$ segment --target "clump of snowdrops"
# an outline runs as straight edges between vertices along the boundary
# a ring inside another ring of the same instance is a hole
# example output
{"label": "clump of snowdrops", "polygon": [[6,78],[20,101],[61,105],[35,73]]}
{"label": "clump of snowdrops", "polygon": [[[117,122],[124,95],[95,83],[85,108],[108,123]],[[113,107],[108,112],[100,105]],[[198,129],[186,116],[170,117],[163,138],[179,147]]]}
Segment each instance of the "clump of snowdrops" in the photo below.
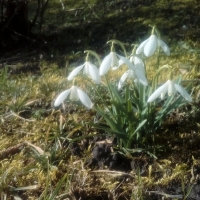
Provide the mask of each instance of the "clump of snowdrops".
{"label": "clump of snowdrops", "polygon": [[[58,95],[53,106],[59,106],[64,103],[64,99],[68,98],[73,101],[81,101],[84,106],[88,109],[94,109],[99,116],[98,120],[89,124],[93,127],[104,130],[109,135],[116,137],[118,146],[121,149],[145,148],[146,147],[153,143],[156,132],[161,127],[164,120],[172,111],[192,101],[191,97],[185,89],[180,85],[181,81],[181,76],[175,79],[173,77],[173,68],[168,65],[159,66],[160,60],[159,54],[164,52],[165,56],[170,56],[170,50],[166,43],[160,39],[159,33],[157,29],[153,26],[151,36],[140,44],[139,46],[135,46],[131,54],[127,56],[126,50],[122,42],[115,40],[111,40],[107,42],[111,47],[110,53],[101,61],[98,55],[94,51],[86,50],[85,53],[87,54],[85,63],[72,70],[68,77],[68,81],[73,81],[72,87]],[[96,95],[102,100],[98,102],[92,102],[90,98],[75,82],[75,77],[82,74],[93,86]],[[156,56],[157,62],[155,69],[155,73],[153,77],[148,77],[148,72],[145,64],[145,60],[152,56]],[[116,81],[110,81],[107,77],[107,73],[112,70],[117,70],[122,67],[126,68],[125,73],[120,77],[116,77]],[[159,83],[159,78],[164,70],[168,70],[165,83]],[[119,45],[122,49],[125,56],[119,55],[115,50],[115,45]],[[92,55],[98,62],[97,66],[91,63],[90,58]],[[105,92],[104,97],[101,92],[100,92],[103,87]]]}

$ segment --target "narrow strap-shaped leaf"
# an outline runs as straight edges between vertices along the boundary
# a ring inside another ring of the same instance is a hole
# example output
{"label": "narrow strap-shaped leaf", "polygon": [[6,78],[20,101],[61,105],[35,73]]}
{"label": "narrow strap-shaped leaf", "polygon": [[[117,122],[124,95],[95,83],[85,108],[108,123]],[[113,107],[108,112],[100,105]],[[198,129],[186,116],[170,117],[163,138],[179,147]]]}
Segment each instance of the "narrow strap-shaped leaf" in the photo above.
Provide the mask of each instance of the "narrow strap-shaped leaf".
{"label": "narrow strap-shaped leaf", "polygon": [[145,97],[146,93],[145,95],[146,90],[145,92],[146,88],[146,87],[140,83],[139,88],[139,92],[140,106],[140,110],[143,110],[144,106],[148,105],[147,104],[147,101]]}
{"label": "narrow strap-shaped leaf", "polygon": [[142,127],[146,122],[147,120],[146,119],[144,120],[141,122],[140,122],[138,126],[133,133],[129,136],[129,140],[131,141],[133,137]]}
{"label": "narrow strap-shaped leaf", "polygon": [[140,122],[138,126],[134,132],[134,134],[140,130],[145,123],[146,123],[147,119],[143,120],[142,122]]}
{"label": "narrow strap-shaped leaf", "polygon": [[183,105],[189,103],[183,99],[182,96],[178,97],[173,103],[172,101],[174,97],[173,96],[169,98],[168,99],[161,110],[158,114],[156,118],[155,124],[156,123],[161,119],[162,119],[168,114],[174,110],[176,108],[183,106]]}
{"label": "narrow strap-shaped leaf", "polygon": [[99,106],[97,109],[96,107],[96,110],[105,120],[111,128],[111,129],[116,130],[121,130],[121,129],[112,118],[103,112]]}
{"label": "narrow strap-shaped leaf", "polygon": [[[66,179],[68,179],[68,173],[66,173],[58,183],[56,186],[55,190],[54,190],[49,199],[50,200],[54,200],[57,195],[58,195],[59,191],[61,188],[64,182],[66,182]],[[74,169],[72,175],[72,177],[74,173]]]}
{"label": "narrow strap-shaped leaf", "polygon": [[119,93],[119,91],[115,86],[111,85],[110,86],[111,91],[114,95],[114,96],[117,100],[118,101],[121,103],[124,103],[124,99],[123,98]]}

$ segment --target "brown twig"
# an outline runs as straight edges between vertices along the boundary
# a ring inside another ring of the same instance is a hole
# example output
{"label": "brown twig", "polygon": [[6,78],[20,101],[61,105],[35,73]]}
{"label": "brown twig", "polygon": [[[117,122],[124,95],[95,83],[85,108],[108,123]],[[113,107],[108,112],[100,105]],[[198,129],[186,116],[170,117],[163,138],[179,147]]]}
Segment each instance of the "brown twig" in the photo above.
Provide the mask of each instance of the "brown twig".
{"label": "brown twig", "polygon": [[23,148],[25,144],[23,143],[19,143],[19,144],[12,146],[2,151],[0,151],[0,160],[7,158],[10,156],[18,153],[21,152],[21,151]]}

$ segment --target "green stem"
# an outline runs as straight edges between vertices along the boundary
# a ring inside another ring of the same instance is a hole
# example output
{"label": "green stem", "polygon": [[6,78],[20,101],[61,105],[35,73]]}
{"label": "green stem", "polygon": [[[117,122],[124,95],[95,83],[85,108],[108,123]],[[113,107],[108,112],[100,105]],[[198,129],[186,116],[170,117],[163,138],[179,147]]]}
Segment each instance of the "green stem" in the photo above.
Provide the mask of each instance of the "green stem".
{"label": "green stem", "polygon": [[114,98],[111,90],[110,85],[108,82],[106,75],[103,77],[105,77],[106,83],[111,97],[111,100],[114,100]]}
{"label": "green stem", "polygon": [[[160,62],[160,48],[158,48],[157,58],[156,67],[156,72],[159,68]],[[156,75],[154,84],[155,88],[157,88],[158,82],[158,75],[157,77]]]}

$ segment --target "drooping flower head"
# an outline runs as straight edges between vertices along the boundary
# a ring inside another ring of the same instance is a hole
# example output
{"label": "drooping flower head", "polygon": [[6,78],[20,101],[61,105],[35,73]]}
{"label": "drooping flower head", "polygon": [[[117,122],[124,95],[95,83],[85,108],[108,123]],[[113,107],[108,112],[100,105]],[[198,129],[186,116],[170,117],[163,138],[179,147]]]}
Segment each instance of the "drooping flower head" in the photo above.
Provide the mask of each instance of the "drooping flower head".
{"label": "drooping flower head", "polygon": [[130,65],[132,65],[130,61],[125,57],[119,55],[115,52],[114,48],[114,44],[112,42],[111,50],[110,54],[105,57],[102,62],[100,66],[99,72],[100,70],[100,76],[105,75],[111,67],[112,68],[117,68],[123,63],[124,63],[129,66]]}
{"label": "drooping flower head", "polygon": [[130,61],[131,65],[129,64],[128,66],[129,68],[121,77],[118,84],[118,89],[121,89],[126,79],[132,79],[135,83],[139,82],[144,85],[147,86],[148,84],[148,82],[145,75],[145,70],[144,63],[140,57],[136,55],[135,54],[135,48],[134,48],[132,53],[130,57]]}
{"label": "drooping flower head", "polygon": [[121,89],[124,83],[127,78],[131,79],[135,82],[139,82],[138,81],[142,84],[146,86],[148,85],[148,82],[145,75],[144,68],[143,68],[139,65],[134,65],[128,69],[121,77],[118,84],[118,89]]}
{"label": "drooping flower head", "polygon": [[132,55],[130,58],[130,61],[131,63],[139,68],[142,68],[140,69],[145,75],[145,67],[144,63],[141,58],[136,55]]}
{"label": "drooping flower head", "polygon": [[150,37],[146,40],[142,42],[139,46],[136,51],[136,54],[141,54],[142,52],[145,56],[149,57],[152,56],[159,47],[161,47],[165,54],[169,56],[170,54],[170,50],[166,43],[164,42],[155,35],[155,25],[152,30],[152,33]]}
{"label": "drooping flower head", "polygon": [[75,101],[76,101],[80,100],[84,106],[85,106],[90,109],[92,108],[94,104],[93,104],[88,96],[83,90],[78,87],[73,85],[70,89],[66,90],[59,94],[54,103],[54,106],[57,107],[69,96],[70,100]]}
{"label": "drooping flower head", "polygon": [[177,91],[184,97],[187,101],[192,102],[192,98],[191,97],[183,87],[182,87],[178,84],[170,80],[169,79],[166,83],[161,86],[148,98],[147,102],[151,102],[155,100],[156,98],[160,96],[161,99],[164,99],[165,95],[166,95],[167,92],[169,96],[174,95],[175,95]]}
{"label": "drooping flower head", "polygon": [[77,67],[69,74],[68,79],[69,80],[73,80],[74,77],[77,76],[77,75],[83,68],[83,74],[85,74],[89,76],[96,84],[100,84],[101,83],[101,79],[100,77],[98,68],[93,64],[89,61],[89,52],[86,57],[86,62],[82,65]]}
{"label": "drooping flower head", "polygon": [[132,53],[130,57],[130,62],[135,66],[144,74],[146,74],[145,65],[143,61],[139,55],[135,53],[137,52],[136,51],[137,45],[134,45],[134,47],[132,51]]}

